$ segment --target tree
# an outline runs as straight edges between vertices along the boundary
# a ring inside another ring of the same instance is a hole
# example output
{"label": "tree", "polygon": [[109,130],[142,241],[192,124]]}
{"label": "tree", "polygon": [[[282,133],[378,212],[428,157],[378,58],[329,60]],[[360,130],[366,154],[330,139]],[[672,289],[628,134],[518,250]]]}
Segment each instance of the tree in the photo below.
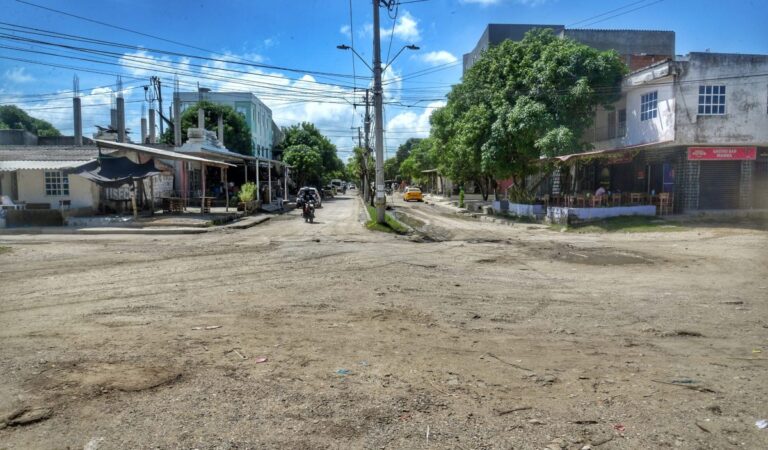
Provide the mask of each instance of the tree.
{"label": "tree", "polygon": [[[186,141],[187,131],[190,127],[194,128],[198,126],[198,110],[202,107],[204,111],[204,122],[206,130],[216,130],[218,126],[218,117],[223,115],[224,127],[224,143],[227,148],[240,154],[253,155],[253,143],[251,137],[251,131],[244,117],[229,106],[203,101],[193,105],[183,112],[181,116],[182,136],[183,141]],[[169,127],[163,135],[163,141],[169,143],[173,142],[173,130]]]}
{"label": "tree", "polygon": [[396,152],[396,159],[399,165],[409,156],[412,149],[417,144],[422,141],[422,138],[409,138],[407,141],[399,146]]}
{"label": "tree", "polygon": [[314,124],[307,122],[302,123],[283,128],[285,138],[280,147],[286,150],[294,146],[304,145],[315,150],[320,154],[322,163],[322,168],[319,182],[328,181],[334,177],[343,175],[344,165],[338,156],[336,147],[327,137],[323,136]]}
{"label": "tree", "polygon": [[392,157],[384,160],[384,176],[385,180],[395,180],[398,176],[399,169],[399,165],[396,157]]}
{"label": "tree", "polygon": [[436,150],[436,140],[433,138],[419,139],[411,148],[408,156],[400,165],[400,173],[403,178],[412,182],[424,181],[423,171],[434,169],[438,166],[435,158]]}
{"label": "tree", "polygon": [[293,168],[291,170],[292,175],[296,180],[299,186],[304,186],[310,183],[320,185],[321,179],[321,175],[323,171],[322,156],[319,151],[304,144],[297,144],[286,148],[284,154],[284,161]]}
{"label": "tree", "polygon": [[48,122],[40,119],[33,118],[20,108],[14,105],[0,106],[0,129],[22,129],[42,137],[49,136],[61,136],[61,132]]}
{"label": "tree", "polygon": [[507,41],[486,51],[465,74],[462,82],[451,89],[446,107],[435,112],[432,117],[432,135],[437,139],[442,150],[439,156],[440,164],[447,174],[459,182],[475,181],[486,199],[494,180],[511,178],[518,187],[524,186],[526,176],[536,171],[539,157],[582,151],[590,148],[580,139],[593,122],[596,106],[608,107],[619,98],[621,80],[627,69],[616,51],[599,51],[567,38],[559,38],[549,30],[532,30],[519,42]]}

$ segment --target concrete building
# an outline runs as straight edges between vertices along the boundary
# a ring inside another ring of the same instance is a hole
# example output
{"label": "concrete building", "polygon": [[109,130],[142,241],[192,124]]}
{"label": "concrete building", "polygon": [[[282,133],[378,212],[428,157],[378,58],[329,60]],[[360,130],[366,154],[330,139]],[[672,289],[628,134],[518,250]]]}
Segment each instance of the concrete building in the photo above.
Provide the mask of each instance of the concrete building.
{"label": "concrete building", "polygon": [[594,127],[586,133],[585,140],[592,143],[596,151],[562,157],[570,161],[589,160],[593,162],[579,165],[581,185],[577,189],[591,191],[601,185],[613,191],[657,193],[666,192],[672,193],[676,212],[730,209],[768,209],[768,55],[752,55],[705,53],[692,53],[687,56],[658,63],[629,74],[623,81],[621,99],[609,109],[597,109]]}
{"label": "concrete building", "polygon": [[251,138],[253,146],[253,156],[265,159],[273,159],[273,150],[275,142],[275,137],[273,126],[272,111],[251,92],[212,92],[202,88],[199,92],[180,92],[181,113],[201,100],[217,104],[231,106],[244,117],[251,131]]}
{"label": "concrete building", "polygon": [[526,33],[534,29],[550,29],[559,37],[567,37],[599,50],[616,50],[624,59],[628,66],[632,70],[647,66],[652,63],[675,57],[675,33],[671,31],[633,30],[577,29],[567,29],[564,25],[546,24],[489,24],[486,28],[472,51],[463,55],[463,68],[464,72],[470,68],[481,54],[491,46],[497,45],[508,39],[514,41],[522,40]]}

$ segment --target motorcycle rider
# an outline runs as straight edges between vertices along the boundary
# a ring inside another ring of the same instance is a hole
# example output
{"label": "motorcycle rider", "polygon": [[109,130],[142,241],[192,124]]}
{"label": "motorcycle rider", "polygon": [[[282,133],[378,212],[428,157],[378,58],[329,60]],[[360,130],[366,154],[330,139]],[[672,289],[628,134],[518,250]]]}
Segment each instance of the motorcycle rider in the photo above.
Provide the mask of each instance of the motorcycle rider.
{"label": "motorcycle rider", "polygon": [[310,206],[310,202],[315,202],[316,200],[313,192],[309,189],[303,189],[300,195],[301,202],[303,210],[303,215],[306,215]]}

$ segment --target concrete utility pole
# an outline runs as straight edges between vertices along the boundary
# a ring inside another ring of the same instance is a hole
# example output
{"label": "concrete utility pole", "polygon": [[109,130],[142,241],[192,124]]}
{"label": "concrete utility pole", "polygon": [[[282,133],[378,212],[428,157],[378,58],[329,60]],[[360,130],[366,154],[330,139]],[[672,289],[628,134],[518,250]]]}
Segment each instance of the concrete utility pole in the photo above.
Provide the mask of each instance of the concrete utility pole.
{"label": "concrete utility pole", "polygon": [[362,161],[364,173],[364,189],[363,191],[365,203],[369,202],[373,198],[370,194],[370,183],[368,163],[368,159],[370,152],[370,130],[371,126],[370,105],[370,101],[369,96],[370,90],[366,88],[365,105],[364,132],[364,144],[363,161]]}
{"label": "concrete utility pole", "polygon": [[381,51],[379,7],[380,0],[373,0],[373,45],[374,59],[373,63],[374,75],[374,89],[375,127],[375,160],[376,164],[375,177],[375,201],[377,216],[377,222],[381,224],[385,223],[386,194],[384,188],[383,153],[383,104]]}

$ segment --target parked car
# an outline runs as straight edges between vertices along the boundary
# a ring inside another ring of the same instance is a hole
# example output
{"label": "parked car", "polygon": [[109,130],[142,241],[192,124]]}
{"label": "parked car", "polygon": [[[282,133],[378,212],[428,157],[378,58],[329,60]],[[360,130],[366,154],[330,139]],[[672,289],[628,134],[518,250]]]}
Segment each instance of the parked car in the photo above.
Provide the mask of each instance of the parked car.
{"label": "parked car", "polygon": [[309,190],[312,195],[315,197],[316,207],[321,208],[322,206],[322,201],[320,193],[316,188],[312,187],[305,186],[300,189],[297,193],[297,208],[301,208],[303,205],[303,201],[302,203],[301,198],[305,190]]}
{"label": "parked car", "polygon": [[418,188],[412,187],[408,187],[403,194],[403,201],[423,201],[422,191]]}

